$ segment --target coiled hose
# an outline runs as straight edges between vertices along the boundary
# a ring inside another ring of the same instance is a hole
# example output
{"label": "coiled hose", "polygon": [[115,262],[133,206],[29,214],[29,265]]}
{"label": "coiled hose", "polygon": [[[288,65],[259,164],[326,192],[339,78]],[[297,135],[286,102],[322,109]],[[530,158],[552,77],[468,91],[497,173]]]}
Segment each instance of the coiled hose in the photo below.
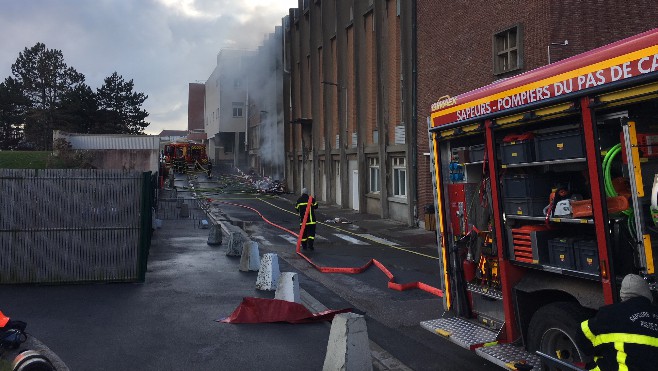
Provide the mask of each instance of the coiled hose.
{"label": "coiled hose", "polygon": [[[614,187],[612,183],[611,169],[613,160],[621,151],[621,144],[619,143],[609,149],[604,157],[602,165],[604,172],[604,186],[605,192],[607,197],[614,197],[618,196],[618,194]],[[634,214],[633,207],[628,208],[620,213],[627,217],[627,227],[630,234],[635,238]]]}

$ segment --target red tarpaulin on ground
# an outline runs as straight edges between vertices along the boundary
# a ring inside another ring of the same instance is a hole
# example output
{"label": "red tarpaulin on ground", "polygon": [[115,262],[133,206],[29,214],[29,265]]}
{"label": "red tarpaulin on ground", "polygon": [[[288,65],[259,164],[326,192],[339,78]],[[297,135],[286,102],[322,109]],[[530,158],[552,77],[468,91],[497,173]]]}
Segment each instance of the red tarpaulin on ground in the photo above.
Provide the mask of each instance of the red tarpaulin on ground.
{"label": "red tarpaulin on ground", "polygon": [[326,321],[332,320],[335,315],[340,313],[351,312],[351,308],[336,310],[329,310],[317,313],[313,313],[301,304],[277,299],[269,299],[250,297],[245,297],[242,302],[233,312],[229,317],[217,320],[218,322],[229,323],[262,323],[283,322],[294,323],[292,324]]}

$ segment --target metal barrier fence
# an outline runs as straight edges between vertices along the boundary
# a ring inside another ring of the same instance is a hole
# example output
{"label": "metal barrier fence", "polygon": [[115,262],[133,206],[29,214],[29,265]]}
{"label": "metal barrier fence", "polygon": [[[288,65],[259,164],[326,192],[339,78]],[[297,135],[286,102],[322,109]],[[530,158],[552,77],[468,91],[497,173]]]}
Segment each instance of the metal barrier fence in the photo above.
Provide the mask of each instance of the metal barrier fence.
{"label": "metal barrier fence", "polygon": [[42,170],[22,169],[0,169],[0,284],[11,283],[41,283],[131,281],[144,281],[151,234],[151,211],[153,196],[151,173],[114,170],[55,169]]}

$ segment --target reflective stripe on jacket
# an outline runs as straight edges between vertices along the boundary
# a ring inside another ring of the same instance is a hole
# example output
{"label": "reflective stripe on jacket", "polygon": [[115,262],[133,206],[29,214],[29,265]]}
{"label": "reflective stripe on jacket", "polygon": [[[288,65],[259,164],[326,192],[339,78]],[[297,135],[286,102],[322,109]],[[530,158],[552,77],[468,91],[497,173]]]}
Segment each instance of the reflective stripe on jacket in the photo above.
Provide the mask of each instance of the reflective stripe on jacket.
{"label": "reflective stripe on jacket", "polygon": [[641,297],[635,297],[620,303],[602,307],[594,318],[582,322],[580,330],[590,344],[586,344],[585,350],[593,350],[595,366],[590,370],[599,370],[603,371],[614,370],[627,371],[642,370],[653,370],[658,369],[658,308],[653,306],[648,299]]}
{"label": "reflective stripe on jacket", "polygon": [[[309,196],[306,194],[304,194],[298,198],[295,208],[299,212],[300,218],[300,225],[303,220],[306,210],[308,204]],[[314,210],[318,208],[318,203],[314,198],[309,211],[308,219],[306,224],[315,224],[317,223]]]}

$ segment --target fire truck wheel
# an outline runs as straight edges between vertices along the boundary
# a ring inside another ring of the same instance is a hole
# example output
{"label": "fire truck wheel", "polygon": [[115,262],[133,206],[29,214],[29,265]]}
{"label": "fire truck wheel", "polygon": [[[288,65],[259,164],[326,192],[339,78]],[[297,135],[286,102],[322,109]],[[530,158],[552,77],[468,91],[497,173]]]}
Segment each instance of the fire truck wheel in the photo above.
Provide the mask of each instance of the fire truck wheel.
{"label": "fire truck wheel", "polygon": [[540,351],[548,355],[552,355],[558,358],[572,363],[581,362],[586,362],[587,358],[575,342],[577,329],[579,328],[582,321],[590,318],[590,313],[576,303],[566,302],[556,302],[545,306],[536,311],[531,320],[528,329],[528,348],[531,352]]}

